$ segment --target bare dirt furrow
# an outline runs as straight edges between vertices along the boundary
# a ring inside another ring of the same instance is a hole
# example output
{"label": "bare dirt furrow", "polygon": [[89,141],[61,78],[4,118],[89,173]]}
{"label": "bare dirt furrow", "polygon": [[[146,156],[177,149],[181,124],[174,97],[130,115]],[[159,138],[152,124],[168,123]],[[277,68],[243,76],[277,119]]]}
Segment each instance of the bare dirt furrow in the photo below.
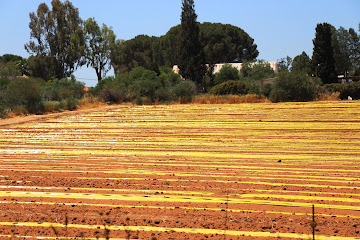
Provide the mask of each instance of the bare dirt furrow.
{"label": "bare dirt furrow", "polygon": [[81,238],[92,239],[100,238],[123,239],[133,238],[148,239],[265,239],[309,239],[312,235],[312,206],[315,206],[316,231],[317,239],[357,239],[360,235],[360,102],[330,102],[218,105],[121,106],[82,112],[9,120],[0,122],[0,239],[15,236],[32,240],[37,237],[67,239]]}

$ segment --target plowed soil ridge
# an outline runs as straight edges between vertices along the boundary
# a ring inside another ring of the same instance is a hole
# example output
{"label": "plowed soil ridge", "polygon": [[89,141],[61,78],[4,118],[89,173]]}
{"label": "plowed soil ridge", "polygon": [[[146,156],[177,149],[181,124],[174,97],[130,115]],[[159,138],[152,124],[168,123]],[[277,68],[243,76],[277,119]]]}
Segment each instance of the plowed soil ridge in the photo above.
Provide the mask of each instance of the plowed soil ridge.
{"label": "plowed soil ridge", "polygon": [[99,238],[124,239],[132,238],[147,239],[225,239],[267,239],[271,238],[292,239],[308,239],[312,237],[312,205],[316,210],[316,239],[357,239],[360,235],[360,102],[328,102],[222,105],[201,105],[137,106],[110,107],[102,110],[42,117],[20,121],[15,124],[0,122],[0,237],[16,236],[29,239],[40,237],[47,239]]}

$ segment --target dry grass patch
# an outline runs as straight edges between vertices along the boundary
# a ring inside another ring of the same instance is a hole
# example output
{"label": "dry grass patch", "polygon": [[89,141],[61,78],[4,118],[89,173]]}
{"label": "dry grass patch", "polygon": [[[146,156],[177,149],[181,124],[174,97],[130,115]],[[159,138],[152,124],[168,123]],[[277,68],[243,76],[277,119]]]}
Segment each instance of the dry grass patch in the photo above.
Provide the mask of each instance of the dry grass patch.
{"label": "dry grass patch", "polygon": [[47,102],[43,102],[44,112],[49,112],[49,113],[53,112],[57,112],[61,111],[61,103],[58,101],[45,101]]}
{"label": "dry grass patch", "polygon": [[192,103],[195,104],[229,104],[250,103],[266,103],[270,102],[265,96],[261,95],[254,94],[240,95],[242,96],[236,95],[219,95],[206,94],[202,95],[196,96]]}
{"label": "dry grass patch", "polygon": [[340,92],[324,92],[326,93],[322,93],[317,97],[316,101],[339,101],[340,99]]}
{"label": "dry grass patch", "polygon": [[103,101],[98,98],[99,97],[90,96],[86,96],[79,100],[79,108],[82,109],[87,109],[103,107],[108,105]]}
{"label": "dry grass patch", "polygon": [[28,110],[25,107],[21,106],[16,106],[11,110],[7,110],[5,114],[6,114],[6,116],[10,118],[18,116],[24,116],[29,114]]}

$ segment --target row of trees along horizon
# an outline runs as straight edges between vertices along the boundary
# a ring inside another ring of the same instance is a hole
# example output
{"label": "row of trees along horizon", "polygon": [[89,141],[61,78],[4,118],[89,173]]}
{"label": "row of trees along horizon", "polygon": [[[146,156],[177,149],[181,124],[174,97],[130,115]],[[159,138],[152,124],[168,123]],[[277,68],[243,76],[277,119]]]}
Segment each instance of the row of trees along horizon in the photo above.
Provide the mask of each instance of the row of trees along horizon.
{"label": "row of trees along horizon", "polygon": [[[343,99],[350,94],[354,98],[359,98],[360,86],[354,82],[352,87],[338,85],[337,75],[356,76],[360,75],[360,37],[354,29],[345,30],[342,26],[338,29],[327,23],[317,23],[312,59],[304,52],[294,58],[286,57],[278,61],[278,75],[274,86],[259,87],[264,80],[276,76],[268,63],[257,59],[259,52],[254,41],[243,29],[229,24],[213,23],[198,23],[193,0],[182,0],[181,24],[173,27],[164,35],[159,37],[140,35],[126,41],[117,38],[111,28],[104,24],[100,26],[93,17],[83,21],[79,16],[79,10],[69,1],[52,0],[52,10],[44,3],[40,4],[36,13],[30,13],[30,41],[24,45],[30,55],[28,59],[10,54],[0,55],[0,111],[20,105],[29,105],[29,100],[14,101],[11,96],[22,94],[18,90],[34,83],[40,95],[35,102],[48,101],[60,101],[70,98],[78,99],[82,97],[84,84],[77,81],[72,74],[78,68],[85,65],[94,69],[98,79],[98,85],[91,90],[92,94],[110,102],[135,101],[139,103],[159,101],[171,101],[181,97],[189,100],[195,93],[232,94],[258,93],[267,96],[273,101],[304,101],[313,100],[320,91],[338,91]],[[220,73],[213,75],[215,63],[230,63],[241,62],[243,67],[240,73],[229,66],[224,67]],[[297,96],[300,87],[313,88],[311,94],[307,88],[302,96]],[[174,64],[180,67],[180,75],[174,73],[170,70]],[[105,77],[112,66],[114,69],[115,77]],[[19,76],[27,75],[32,80],[19,80]],[[294,86],[297,93],[289,92]],[[10,92],[16,89],[18,93]],[[37,108],[38,103],[31,108]]]}

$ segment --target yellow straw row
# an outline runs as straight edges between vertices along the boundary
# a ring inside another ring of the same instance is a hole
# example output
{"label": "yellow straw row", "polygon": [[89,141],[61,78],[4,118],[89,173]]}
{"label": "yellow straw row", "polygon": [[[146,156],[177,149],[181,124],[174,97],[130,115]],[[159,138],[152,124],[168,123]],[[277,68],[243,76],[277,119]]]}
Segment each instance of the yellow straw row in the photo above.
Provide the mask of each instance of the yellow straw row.
{"label": "yellow straw row", "polygon": [[[270,232],[261,232],[243,231],[227,230],[213,229],[191,228],[178,228],[164,227],[142,226],[106,226],[106,229],[113,231],[148,231],[167,232],[172,231],[182,233],[215,234],[235,236],[267,237],[279,238],[283,237],[299,239],[309,239],[313,235],[305,234],[290,233]],[[44,222],[0,222],[0,226],[11,226],[34,227],[40,227],[67,228],[90,229],[105,229],[104,225],[91,225],[71,224],[65,225],[60,223]],[[356,240],[360,238],[354,237],[331,236],[327,236],[317,235],[315,239],[322,240],[330,239],[333,240]]]}

